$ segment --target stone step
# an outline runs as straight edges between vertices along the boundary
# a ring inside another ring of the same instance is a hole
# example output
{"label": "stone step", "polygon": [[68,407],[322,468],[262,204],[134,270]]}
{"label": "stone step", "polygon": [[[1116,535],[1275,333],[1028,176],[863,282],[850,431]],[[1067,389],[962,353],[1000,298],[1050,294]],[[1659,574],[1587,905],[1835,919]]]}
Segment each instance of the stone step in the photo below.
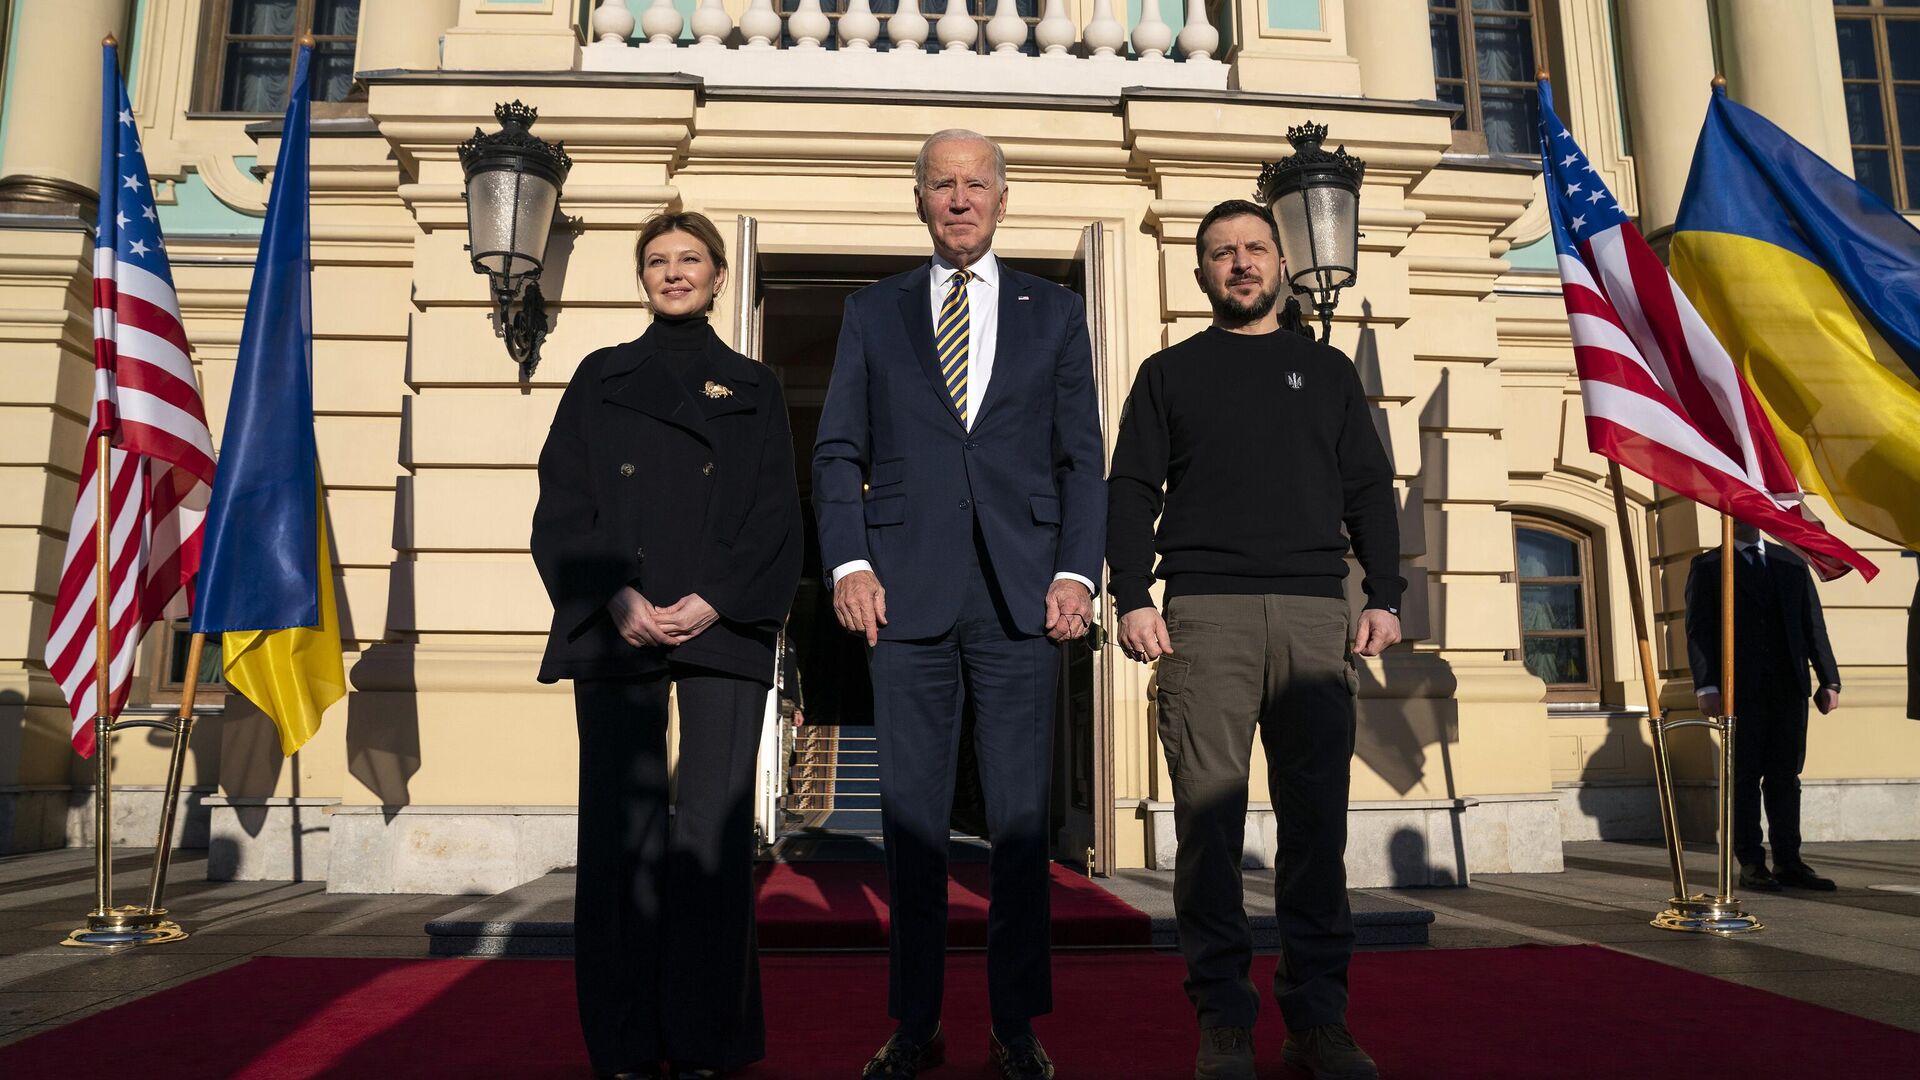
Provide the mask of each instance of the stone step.
{"label": "stone step", "polygon": [[[504,893],[467,906],[426,924],[431,955],[462,957],[523,956],[569,956],[573,954],[573,871],[558,871]],[[1358,946],[1425,946],[1433,912],[1359,890],[1350,894]],[[1151,918],[1153,946],[1167,950],[1177,946],[1177,930],[1169,902],[1145,907]],[[1256,948],[1276,948],[1279,943],[1277,925],[1271,912],[1250,913]],[[1123,886],[1112,890],[1133,903],[1135,889]],[[1171,874],[1166,874],[1166,894],[1171,895]]]}

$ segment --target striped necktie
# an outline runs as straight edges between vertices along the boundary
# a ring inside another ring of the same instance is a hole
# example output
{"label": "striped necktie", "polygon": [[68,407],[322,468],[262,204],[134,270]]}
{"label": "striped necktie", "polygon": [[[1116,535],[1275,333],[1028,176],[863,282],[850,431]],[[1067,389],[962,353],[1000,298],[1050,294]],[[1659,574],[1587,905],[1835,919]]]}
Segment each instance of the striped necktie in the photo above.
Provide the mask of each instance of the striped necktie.
{"label": "striped necktie", "polygon": [[967,285],[975,276],[970,270],[960,269],[951,277],[948,294],[942,306],[936,328],[936,352],[947,389],[964,425],[968,419],[968,371],[970,324],[970,311]]}

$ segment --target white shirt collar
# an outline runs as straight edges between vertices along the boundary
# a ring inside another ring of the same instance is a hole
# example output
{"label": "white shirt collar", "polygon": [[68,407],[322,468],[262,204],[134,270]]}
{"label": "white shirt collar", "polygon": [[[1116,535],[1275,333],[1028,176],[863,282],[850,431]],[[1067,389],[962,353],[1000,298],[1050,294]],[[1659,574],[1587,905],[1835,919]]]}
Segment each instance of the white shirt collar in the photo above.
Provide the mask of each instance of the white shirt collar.
{"label": "white shirt collar", "polygon": [[1764,555],[1768,550],[1765,538],[1762,537],[1751,542],[1736,540],[1735,544],[1736,549],[1744,553],[1750,550],[1757,549]]}
{"label": "white shirt collar", "polygon": [[[977,280],[991,287],[997,287],[999,270],[997,258],[990,250],[969,268],[974,274]],[[932,282],[936,292],[946,289],[949,279],[959,270],[954,265],[936,252],[932,259]]]}

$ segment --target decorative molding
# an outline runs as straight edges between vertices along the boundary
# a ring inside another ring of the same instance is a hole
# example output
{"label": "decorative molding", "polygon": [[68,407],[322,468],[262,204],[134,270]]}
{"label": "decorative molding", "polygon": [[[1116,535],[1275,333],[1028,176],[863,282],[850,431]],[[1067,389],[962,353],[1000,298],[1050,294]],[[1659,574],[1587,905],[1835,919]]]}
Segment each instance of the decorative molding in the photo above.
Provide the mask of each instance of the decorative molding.
{"label": "decorative molding", "polygon": [[[1560,41],[1567,52],[1561,57],[1563,80],[1556,84],[1556,108],[1627,216],[1638,217],[1634,161],[1625,152],[1625,125],[1619,83],[1620,67],[1609,0],[1559,0]],[[1529,219],[1524,229],[1539,228],[1539,232],[1516,231],[1510,238],[1519,244],[1545,233],[1545,213],[1542,207],[1537,225]]]}

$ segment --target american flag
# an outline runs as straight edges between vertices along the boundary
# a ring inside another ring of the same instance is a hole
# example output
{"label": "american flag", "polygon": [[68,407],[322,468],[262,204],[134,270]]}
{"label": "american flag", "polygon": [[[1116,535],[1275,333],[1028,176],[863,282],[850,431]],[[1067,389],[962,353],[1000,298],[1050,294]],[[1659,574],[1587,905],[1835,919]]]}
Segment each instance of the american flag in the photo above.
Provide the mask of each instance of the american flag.
{"label": "american flag", "polygon": [[70,706],[74,747],[85,756],[94,750],[96,702],[96,593],[97,439],[109,435],[111,691],[105,713],[117,716],[126,703],[137,648],[149,624],[186,615],[200,558],[201,528],[214,475],[214,454],[133,115],[112,45],[104,48],[102,175],[94,261],[95,378],[92,415],[67,547],[44,657]]}
{"label": "american flag", "polygon": [[1549,86],[1541,81],[1540,128],[1544,179],[1591,449],[1669,489],[1754,526],[1802,552],[1823,579],[1836,578],[1855,566],[1870,580],[1877,571],[1873,564],[1829,533],[1803,505],[1804,496],[1781,452],[1768,418],[1737,367],[1613,197],[1552,108]]}

